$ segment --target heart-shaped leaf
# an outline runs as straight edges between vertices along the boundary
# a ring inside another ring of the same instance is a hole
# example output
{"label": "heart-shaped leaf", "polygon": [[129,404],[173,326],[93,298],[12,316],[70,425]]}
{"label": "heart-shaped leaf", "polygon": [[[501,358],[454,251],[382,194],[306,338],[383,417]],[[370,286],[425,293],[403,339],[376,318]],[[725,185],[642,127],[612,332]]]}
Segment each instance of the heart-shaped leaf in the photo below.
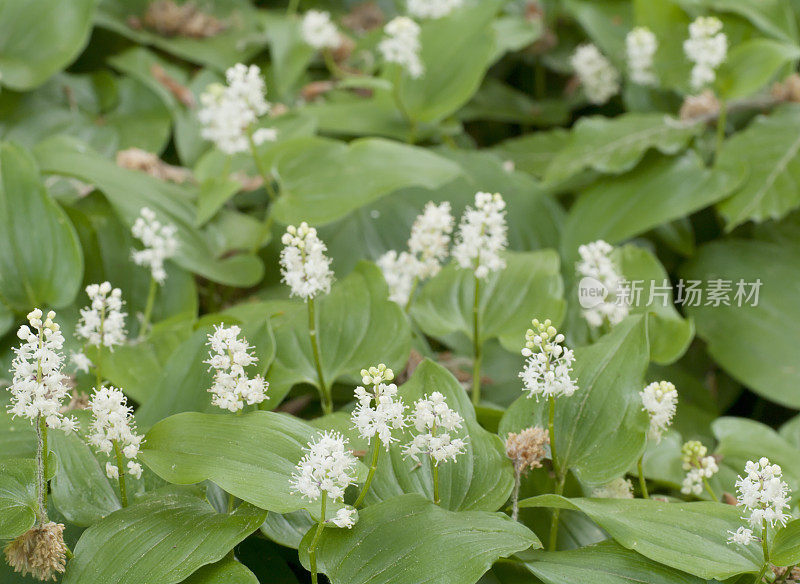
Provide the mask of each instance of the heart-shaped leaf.
{"label": "heart-shaped leaf", "polygon": [[36,488],[36,461],[29,459],[7,459],[0,462],[0,539],[13,539],[25,532],[34,525],[36,518],[37,499]]}

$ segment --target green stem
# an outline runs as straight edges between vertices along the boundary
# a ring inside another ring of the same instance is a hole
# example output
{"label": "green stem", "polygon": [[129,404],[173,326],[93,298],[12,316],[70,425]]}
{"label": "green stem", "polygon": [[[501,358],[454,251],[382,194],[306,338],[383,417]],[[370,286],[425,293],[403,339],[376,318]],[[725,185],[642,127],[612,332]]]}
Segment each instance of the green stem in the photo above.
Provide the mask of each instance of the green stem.
{"label": "green stem", "polygon": [[319,522],[316,531],[308,549],[309,558],[311,569],[312,583],[317,584],[317,574],[316,547],[320,537],[324,528],[326,513],[327,495],[327,491],[322,491],[321,508],[321,513]]}
{"label": "green stem", "polygon": [[325,64],[328,71],[331,76],[337,79],[340,78],[345,77],[347,74],[336,62],[330,49],[323,49],[322,53]]}
{"label": "green stem", "polygon": [[406,107],[402,99],[401,89],[401,85],[403,70],[400,66],[396,66],[393,87],[393,97],[396,105],[401,114],[409,125],[409,132],[407,140],[408,144],[414,144],[416,140],[416,122]]}
{"label": "green stem", "polygon": [[233,511],[235,503],[235,498],[233,494],[232,493],[228,493],[227,509],[227,513],[229,514]]}
{"label": "green stem", "polygon": [[37,436],[37,500],[38,504],[37,517],[40,525],[47,522],[47,514],[46,510],[47,502],[47,442],[47,428],[45,418],[40,415],[37,420],[36,428]]}
{"label": "green stem", "polygon": [[554,425],[555,417],[555,397],[551,394],[548,399],[549,403],[548,431],[549,437],[552,463],[554,472],[556,476],[560,475],[557,462]]}
{"label": "green stem", "polygon": [[472,395],[472,402],[476,407],[480,401],[481,382],[480,375],[482,356],[482,348],[480,340],[479,304],[480,296],[480,279],[475,276],[474,281],[473,324],[473,372]]}
{"label": "green stem", "polygon": [[[549,407],[548,428],[551,452],[551,459],[556,479],[556,495],[562,495],[565,481],[565,475],[560,471],[556,453],[554,424],[555,418],[555,397],[551,394],[548,399],[549,403]],[[556,508],[552,510],[549,545],[548,549],[551,551],[556,551],[559,523],[560,509]]]}
{"label": "green stem", "polygon": [[434,502],[436,505],[440,504],[439,478],[438,468],[438,464],[431,459],[432,469],[432,478],[434,494]]}
{"label": "green stem", "polygon": [[257,148],[252,136],[252,131],[247,131],[247,137],[250,151],[258,171],[264,183],[264,186],[272,202],[277,198],[277,193],[274,188],[271,174],[263,165],[263,163],[258,154]]}
{"label": "green stem", "polygon": [[65,542],[64,545],[65,553],[67,560],[70,560],[74,558],[74,554],[67,544]]}
{"label": "green stem", "polygon": [[151,276],[150,284],[147,301],[139,333],[139,340],[143,340],[147,334],[147,330],[149,327],[157,291],[158,285],[157,281]]}
{"label": "green stem", "polygon": [[798,564],[795,564],[787,567],[786,570],[782,576],[777,580],[776,580],[774,584],[779,584],[786,583],[791,574],[792,571],[796,568]]}
{"label": "green stem", "polygon": [[710,485],[708,481],[704,476],[703,478],[703,482],[706,490],[709,494],[714,502],[715,502],[719,503],[719,499],[714,492]]}
{"label": "green stem", "polygon": [[643,464],[644,452],[638,461],[638,474],[639,480],[642,496],[645,499],[649,499],[649,495],[643,471]]}
{"label": "green stem", "polygon": [[720,108],[718,120],[717,119],[716,135],[715,158],[718,157],[723,143],[724,142],[727,119],[727,106],[724,100],[720,102]]}
{"label": "green stem", "polygon": [[363,502],[369,489],[377,468],[381,447],[381,440],[376,436],[373,448],[371,463],[367,477],[361,492],[353,506],[358,509]]}
{"label": "green stem", "polygon": [[511,516],[514,521],[518,521],[519,509],[519,493],[521,484],[521,480],[522,470],[519,464],[515,464],[514,479],[514,487],[512,493],[512,516]]}
{"label": "green stem", "polygon": [[419,278],[415,277],[412,284],[408,299],[404,307],[404,311],[407,313],[409,312],[411,304],[412,304],[414,297],[416,291],[419,283]]}
{"label": "green stem", "polygon": [[307,302],[309,322],[309,333],[316,370],[318,378],[319,388],[323,413],[327,415],[333,413],[333,406],[331,393],[325,384],[321,363],[320,354],[317,337],[314,298],[309,298]]}
{"label": "green stem", "polygon": [[[548,549],[550,551],[555,551],[557,547],[560,509],[555,507],[552,512],[550,531],[550,537]],[[566,477],[562,476],[557,479],[555,494],[560,497],[563,493]]]}
{"label": "green stem", "polygon": [[297,13],[299,7],[300,1],[301,0],[290,0],[290,1],[287,8],[287,15],[293,15]]}
{"label": "green stem", "polygon": [[113,440],[112,442],[116,458],[116,463],[118,471],[118,480],[120,492],[122,507],[128,507],[128,501],[125,477],[123,454],[117,441]]}
{"label": "green stem", "polygon": [[97,346],[97,354],[95,366],[96,381],[95,388],[98,391],[102,386],[101,366],[105,319],[106,313],[105,306],[102,307],[100,318],[100,327],[99,329],[101,342]]}

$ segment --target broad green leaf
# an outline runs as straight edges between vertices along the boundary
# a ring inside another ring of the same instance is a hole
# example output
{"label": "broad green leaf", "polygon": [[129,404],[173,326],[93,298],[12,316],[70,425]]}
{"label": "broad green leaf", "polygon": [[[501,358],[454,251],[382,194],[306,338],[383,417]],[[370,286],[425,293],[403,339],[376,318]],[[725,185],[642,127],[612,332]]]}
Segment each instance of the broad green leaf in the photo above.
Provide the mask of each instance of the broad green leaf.
{"label": "broad green leaf", "polygon": [[[463,429],[455,433],[467,442],[466,451],[454,461],[443,462],[439,468],[439,479],[441,503],[442,508],[457,511],[476,510],[495,511],[507,500],[513,486],[513,468],[505,453],[503,442],[495,435],[483,429],[476,420],[474,410],[465,391],[452,374],[438,364],[426,359],[419,365],[410,379],[400,387],[398,394],[409,408],[425,395],[437,391],[444,395],[449,406],[461,414],[465,420]],[[404,493],[417,493],[432,500],[433,492],[430,464],[423,458],[421,466],[412,459],[404,458],[400,444],[394,444],[387,453],[381,451],[377,473],[367,496],[367,502],[388,501]],[[406,433],[401,443],[411,440],[411,434]]]}
{"label": "broad green leaf", "polygon": [[260,584],[255,575],[246,567],[234,559],[230,558],[226,558],[215,563],[204,566],[191,575],[191,576],[182,582],[187,584]]}
{"label": "broad green leaf", "polygon": [[[643,386],[643,377],[649,361],[649,336],[646,321],[642,316],[631,316],[613,328],[611,332],[592,345],[576,349],[573,376],[579,388],[573,396],[559,398],[556,402],[555,431],[556,450],[559,466],[573,470],[583,482],[594,484],[605,483],[627,472],[644,450],[647,421],[638,393]],[[546,401],[538,401],[523,395],[509,407],[500,424],[500,436],[535,425],[547,427],[548,406]]]}
{"label": "broad green leaf", "polygon": [[6,459],[0,462],[0,540],[13,539],[25,532],[33,526],[36,520],[37,497],[36,488],[36,461],[31,459]]}
{"label": "broad green leaf", "polygon": [[795,519],[778,531],[772,544],[772,548],[770,552],[770,561],[774,564],[780,566],[791,566],[800,563],[800,519]]}
{"label": "broad green leaf", "polygon": [[[396,303],[389,301],[387,288],[379,269],[375,265],[362,262],[344,279],[334,284],[330,294],[315,299],[315,312],[321,363],[325,382],[329,387],[340,378],[359,379],[360,370],[373,364],[382,363],[398,371],[404,367],[410,348],[410,332],[408,322],[402,310]],[[318,379],[309,337],[308,310],[306,303],[294,302],[272,320],[276,346],[276,357],[267,375],[270,386],[271,399],[267,406],[275,408],[293,385],[304,382],[318,387]]]}
{"label": "broad green leaf", "polygon": [[75,557],[70,562],[62,580],[63,584],[172,584],[182,581],[202,566],[221,560],[234,546],[256,530],[264,518],[265,512],[245,503],[232,514],[218,514],[204,499],[186,492],[151,496],[136,504],[111,514],[85,531],[74,550]]}
{"label": "broad green leaf", "polygon": [[194,227],[195,211],[191,200],[195,195],[194,188],[165,182],[141,172],[124,169],[77,144],[54,138],[40,145],[36,152],[40,164],[46,172],[74,177],[94,184],[108,199],[115,211],[126,225],[132,225],[143,207],[147,206],[154,210],[161,220],[176,224],[179,247],[174,262],[186,269],[213,281],[232,286],[250,286],[259,281],[263,274],[263,264],[256,256],[240,254],[221,258],[214,246],[214,233],[207,231],[200,231]]}
{"label": "broad green leaf", "polygon": [[9,393],[4,388],[0,393],[0,462],[8,458],[34,458],[36,451],[36,433],[29,419],[18,417],[12,418],[7,409]]}
{"label": "broad green leaf", "polygon": [[[318,126],[321,133],[338,136],[379,136],[406,142],[409,136],[409,129],[406,121],[398,110],[396,104],[388,91],[376,90],[369,99],[349,94],[337,99],[319,103],[311,103],[304,106],[300,110],[302,114],[313,118]],[[431,128],[424,125],[419,129],[417,139],[421,140],[431,133]]]}
{"label": "broad green leaf", "polygon": [[790,41],[796,41],[798,36],[796,16],[791,4],[785,0],[678,0],[680,4],[689,9],[704,11],[711,10],[736,14],[744,18],[765,33],[775,38]]}
{"label": "broad green leaf", "polygon": [[72,0],[67,3],[56,0],[1,0],[0,13],[4,16],[0,20],[0,67],[3,85],[21,91],[32,89],[72,62],[79,54],[88,40],[92,26],[92,20],[97,0]]}
{"label": "broad green leaf", "polygon": [[716,167],[731,173],[742,167],[747,168],[749,172],[743,184],[727,199],[718,204],[718,209],[725,219],[729,230],[750,220],[758,222],[771,218],[776,219],[782,218],[790,211],[800,206],[800,197],[796,188],[800,175],[800,134],[794,130],[800,127],[800,105],[793,104],[780,107],[768,116],[759,116],[745,129],[726,140],[719,154]]}
{"label": "broad green leaf", "polygon": [[492,78],[487,78],[479,91],[474,95],[472,100],[458,112],[458,118],[462,121],[488,120],[501,122],[527,124],[546,127],[567,123],[570,115],[569,104],[562,99],[552,99],[535,101],[527,94],[511,86]]}
{"label": "broad green leaf", "polygon": [[35,162],[29,153],[16,145],[5,143],[0,145],[0,295],[5,303],[16,311],[25,312],[35,307],[51,306],[59,308],[72,303],[81,284],[83,271],[83,257],[76,232],[65,213],[50,196],[42,182]]}
{"label": "broad green leaf", "polygon": [[270,49],[270,60],[271,66],[269,72],[272,82],[269,86],[270,91],[280,99],[293,99],[291,92],[304,74],[316,51],[302,39],[300,20],[291,15],[286,15],[282,13],[270,13],[265,18],[265,27],[268,37]]}
{"label": "broad green leaf", "polygon": [[[397,497],[362,510],[358,522],[351,530],[337,529],[324,530],[317,549],[318,568],[336,584],[420,584],[428,582],[440,584],[468,584],[476,582],[497,559],[532,547],[541,547],[540,542],[530,530],[503,514],[478,511],[453,512],[445,510],[420,496],[411,494]],[[308,534],[301,545],[301,561],[308,567],[307,546],[310,540]]]}
{"label": "broad green leaf", "polygon": [[762,38],[757,38],[737,45],[732,48],[725,61],[720,68],[719,75],[716,83],[722,97],[728,100],[748,97],[762,90],[769,82],[773,81],[785,67],[791,63],[796,63],[800,56],[800,47],[793,43],[789,43]]}
{"label": "broad green leaf", "polygon": [[539,39],[545,30],[541,19],[531,18],[520,18],[516,15],[500,15],[494,19],[493,26],[495,34],[495,49],[493,61],[498,61],[504,54],[524,49]]}
{"label": "broad green leaf", "polygon": [[[800,337],[796,328],[786,325],[800,317],[797,295],[790,283],[800,281],[800,248],[778,244],[731,239],[726,241],[717,241],[701,247],[695,258],[684,267],[681,273],[688,286],[690,280],[702,282],[703,298],[687,299],[685,305],[688,315],[695,320],[698,336],[707,342],[710,355],[725,371],[757,393],[775,402],[796,408],[800,407],[800,394],[797,389],[800,376],[796,356]],[[709,295],[710,282],[722,280],[722,296],[730,304],[715,306],[717,301]],[[769,343],[753,343],[752,338],[770,338]],[[761,281],[756,299],[751,285]],[[728,293],[723,289],[729,283]]]}
{"label": "broad green leaf", "polygon": [[636,25],[648,27],[656,36],[658,40],[658,49],[654,56],[654,70],[660,87],[678,90],[682,93],[687,93],[692,90],[689,86],[692,64],[686,57],[683,47],[683,43],[688,36],[688,27],[692,19],[678,4],[677,0],[663,0],[656,2],[649,0],[634,0],[633,5]]}
{"label": "broad green leaf", "polygon": [[735,546],[727,543],[728,531],[735,531],[742,523],[740,510],[733,506],[710,502],[670,503],[640,499],[568,499],[554,495],[543,495],[520,501],[520,507],[549,507],[582,511],[609,533],[619,544],[659,563],[705,578],[724,579],[738,574],[758,572],[764,562],[759,546]]}
{"label": "broad green leaf", "polygon": [[625,51],[625,36],[632,27],[632,12],[630,3],[626,0],[565,0],[564,7],[571,13],[584,29],[593,42],[598,46],[609,59],[619,67],[624,63]]}
{"label": "broad green leaf", "polygon": [[576,175],[588,168],[604,174],[621,174],[630,170],[638,164],[648,150],[655,149],[663,154],[674,155],[685,149],[692,138],[699,134],[702,129],[700,124],[691,125],[681,124],[661,113],[627,113],[614,118],[596,116],[580,118],[571,132],[569,142],[550,160],[545,176],[545,183],[554,184]]}
{"label": "broad green leaf", "polygon": [[261,508],[280,513],[308,509],[319,516],[319,502],[311,503],[298,493],[291,493],[290,478],[303,454],[303,449],[319,432],[300,420],[285,414],[259,411],[243,415],[187,413],[177,414],[159,422],[147,434],[140,456],[144,463],[163,479],[176,484],[192,484],[210,479],[230,494]]}
{"label": "broad green leaf", "polygon": [[263,534],[273,541],[283,546],[297,549],[303,537],[316,523],[305,509],[284,514],[272,512],[268,512],[267,517],[262,525],[260,529]]}
{"label": "broad green leaf", "polygon": [[780,427],[779,433],[785,440],[793,445],[797,448],[800,448],[800,415],[796,415]]}
{"label": "broad green leaf", "polygon": [[306,138],[291,141],[282,147],[273,164],[281,186],[281,195],[274,205],[273,214],[278,221],[288,224],[306,221],[313,225],[328,223],[345,216],[350,212],[391,192],[406,187],[419,186],[434,190],[455,178],[460,172],[455,164],[422,148],[402,144],[377,138],[368,138],[345,144],[339,141],[321,138]]}
{"label": "broad green leaf", "polygon": [[558,154],[571,140],[572,134],[564,128],[555,128],[548,131],[535,132],[508,139],[491,148],[499,157],[510,160],[514,163],[516,170],[528,173],[537,178],[543,178],[551,162]]}
{"label": "broad green leaf", "polygon": [[525,555],[525,566],[546,584],[574,584],[578,582],[592,582],[592,584],[634,584],[638,583],[657,584],[705,584],[705,580],[657,563],[612,541],[608,541],[574,550],[554,552],[537,551]]}
{"label": "broad green leaf", "polygon": [[74,433],[67,435],[61,432],[49,432],[49,442],[58,461],[59,470],[51,482],[51,487],[53,503],[69,522],[81,526],[90,526],[120,508],[120,503],[105,474],[91,450],[78,435]]}
{"label": "broad green leaf", "polygon": [[[479,296],[479,339],[481,343],[496,337],[506,349],[516,352],[524,345],[524,336],[532,318],[549,318],[558,324],[564,314],[563,283],[560,276],[559,256],[550,249],[536,252],[508,252],[505,256],[506,268],[480,281]],[[452,262],[426,284],[412,306],[412,315],[426,333],[436,337],[442,337],[458,332],[472,341],[474,337],[473,316],[475,278],[472,270],[462,269]]]}

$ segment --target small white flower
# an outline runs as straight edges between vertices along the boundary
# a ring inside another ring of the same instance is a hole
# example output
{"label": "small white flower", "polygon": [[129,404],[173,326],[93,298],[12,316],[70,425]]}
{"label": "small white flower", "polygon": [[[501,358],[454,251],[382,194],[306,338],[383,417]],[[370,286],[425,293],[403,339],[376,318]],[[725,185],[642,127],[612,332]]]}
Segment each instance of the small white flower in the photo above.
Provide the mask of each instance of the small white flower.
{"label": "small white flower", "polygon": [[465,451],[466,443],[462,438],[453,438],[451,434],[462,427],[463,419],[457,412],[449,408],[443,395],[439,392],[433,392],[430,397],[426,395],[414,404],[414,410],[410,417],[417,433],[411,442],[404,447],[404,455],[418,461],[418,454],[428,454],[435,466],[450,459],[455,461],[457,456]]}
{"label": "small white flower", "polygon": [[523,370],[519,375],[524,385],[523,391],[528,391],[528,398],[534,397],[538,400],[540,396],[546,398],[564,396],[568,397],[574,394],[578,389],[576,382],[571,377],[572,365],[574,361],[574,355],[572,350],[562,346],[565,339],[563,334],[559,334],[548,318],[543,323],[536,319],[532,321],[533,328],[526,331],[526,345],[521,351],[526,360]]}
{"label": "small white flower", "polygon": [[55,312],[51,311],[46,316],[37,307],[27,315],[30,326],[22,325],[16,334],[22,342],[20,347],[13,349],[15,356],[12,363],[11,403],[8,407],[10,415],[25,417],[35,424],[41,416],[49,428],[56,428],[69,432],[78,427],[75,419],[66,417],[61,413],[62,402],[70,397],[69,388],[65,383],[65,377],[61,371],[65,358],[62,352],[64,341],[59,325],[54,322]]}
{"label": "small white flower", "polygon": [[[137,434],[132,409],[127,404],[127,399],[121,390],[113,387],[96,388],[89,402],[89,408],[92,413],[92,421],[87,438],[88,442],[99,451],[109,455],[115,452],[115,445],[125,458],[129,459],[128,466],[130,474],[138,478],[141,476],[142,468],[136,461],[143,439],[142,435]],[[118,469],[115,465],[107,464],[106,469],[108,477],[114,479],[118,478]]]}
{"label": "small white flower", "polygon": [[76,329],[76,335],[86,340],[89,345],[96,346],[103,346],[112,348],[125,342],[126,338],[125,323],[126,313],[122,312],[123,303],[120,288],[113,288],[108,281],[98,284],[93,284],[86,287],[86,292],[91,302],[90,306],[80,309],[81,316]]}
{"label": "small white flower", "polygon": [[305,42],[316,50],[331,49],[335,49],[339,47],[341,43],[340,35],[328,12],[315,10],[309,10],[304,16],[302,21],[301,28],[302,37]]}
{"label": "small white flower", "polygon": [[309,500],[317,500],[324,490],[330,499],[335,501],[343,498],[345,491],[349,485],[355,483],[355,468],[357,461],[346,448],[347,442],[340,433],[327,431],[321,434],[317,440],[310,443],[305,450],[307,452],[297,465],[290,482],[293,492],[299,492]]}
{"label": "small white flower", "polygon": [[167,276],[164,266],[164,262],[175,255],[178,249],[177,228],[174,224],[163,224],[158,220],[155,212],[147,207],[143,207],[131,230],[134,237],[140,240],[145,248],[141,250],[133,250],[132,257],[135,264],[148,267],[151,271],[152,276],[155,281],[163,285]]}
{"label": "small white flower", "polygon": [[376,263],[381,270],[389,290],[389,300],[403,306],[407,304],[413,289],[414,282],[418,272],[418,262],[412,254],[404,251],[399,254],[394,250],[390,250],[381,256]]}
{"label": "small white flower", "polygon": [[333,277],[333,273],[330,268],[331,260],[325,254],[327,249],[324,243],[318,238],[316,229],[303,222],[299,227],[289,226],[281,241],[284,247],[280,255],[282,281],[290,287],[292,296],[299,296],[305,300],[316,297],[320,293],[329,293]]}
{"label": "small white flower", "polygon": [[358,520],[358,512],[355,508],[349,507],[344,507],[338,510],[335,517],[327,521],[341,528],[352,528]]}
{"label": "small white flower", "polygon": [[689,26],[690,37],[683,44],[684,51],[687,57],[694,64],[691,74],[691,85],[694,89],[698,90],[714,82],[716,78],[716,70],[726,58],[728,45],[726,36],[722,31],[723,24],[717,17],[698,17]]}
{"label": "small white flower", "polygon": [[358,403],[351,415],[351,420],[361,437],[366,439],[370,444],[373,437],[377,436],[388,452],[390,443],[397,441],[392,435],[393,430],[402,429],[405,425],[405,419],[404,412],[406,407],[401,398],[397,397],[397,386],[392,383],[385,383],[394,380],[394,372],[383,364],[360,371],[364,385],[372,386],[370,392],[362,386],[355,387],[355,393]]}
{"label": "small white flower", "polygon": [[571,64],[580,81],[587,99],[593,104],[602,105],[619,92],[620,86],[619,73],[595,45],[585,44],[576,48],[571,58]]}
{"label": "small white flower", "polygon": [[635,83],[646,86],[653,85],[656,83],[656,77],[652,69],[654,57],[658,47],[658,42],[654,33],[646,27],[637,27],[628,33],[626,37],[626,47],[628,67],[631,80]]}
{"label": "small white flower", "polygon": [[626,499],[630,499],[634,498],[633,491],[633,486],[630,480],[620,477],[604,485],[592,489],[591,496],[595,498]]}
{"label": "small white flower", "polygon": [[650,420],[650,426],[647,438],[653,439],[660,443],[662,434],[670,425],[677,409],[678,393],[674,385],[666,380],[649,384],[639,394],[641,398],[644,410],[648,412]]}
{"label": "small white flower", "polygon": [[683,481],[681,491],[684,494],[692,494],[698,496],[702,494],[705,481],[710,478],[719,471],[715,457],[707,455],[707,448],[698,441],[689,441],[682,446],[682,453],[683,469],[688,472]]}
{"label": "small white flower", "polygon": [[438,19],[447,16],[459,8],[463,5],[463,0],[407,0],[407,10],[410,15],[416,18],[425,19],[423,18]]}
{"label": "small white flower", "polygon": [[249,405],[258,404],[267,399],[266,392],[268,384],[259,374],[250,379],[244,369],[257,362],[257,357],[249,351],[254,348],[249,346],[245,338],[238,338],[241,330],[238,326],[224,327],[220,325],[215,327],[215,332],[208,337],[211,348],[210,357],[204,362],[215,370],[213,385],[208,391],[213,394],[212,405],[234,412],[241,410],[246,402]]}
{"label": "small white flower", "polygon": [[266,88],[259,68],[254,65],[247,66],[240,63],[226,70],[227,85],[216,83],[209,86],[200,98],[201,108],[198,113],[198,118],[202,125],[201,135],[205,139],[213,142],[222,151],[228,154],[234,154],[247,151],[250,147],[250,141],[248,137],[252,131],[252,140],[256,145],[276,139],[276,130],[252,130],[260,117],[269,112],[271,106],[265,99]]}
{"label": "small white flower", "polygon": [[745,518],[752,528],[759,529],[765,523],[772,527],[779,525],[785,526],[792,516],[784,511],[790,507],[790,490],[788,484],[782,480],[782,468],[776,464],[771,464],[767,458],[762,457],[758,462],[748,461],[745,466],[746,477],[737,477],[735,485],[737,489],[737,505],[743,507],[749,512],[749,516]]}
{"label": "small white flower", "polygon": [[728,530],[728,533],[731,534],[727,542],[741,545],[748,545],[752,542],[758,539],[754,535],[752,530],[741,526],[735,532]]}
{"label": "small white flower", "polygon": [[615,248],[603,240],[599,240],[579,247],[580,260],[576,264],[576,272],[582,278],[591,278],[597,281],[608,293],[604,299],[593,307],[582,310],[583,315],[590,327],[597,328],[606,323],[613,326],[622,321],[630,312],[630,304],[623,292],[622,285],[625,279],[611,256]]}
{"label": "small white flower", "polygon": [[71,362],[74,367],[76,372],[79,371],[86,373],[88,373],[93,365],[92,361],[82,352],[71,352],[70,359]]}
{"label": "small white flower", "polygon": [[467,207],[461,219],[452,252],[452,256],[462,268],[473,269],[477,278],[484,279],[491,273],[505,268],[505,262],[499,254],[508,246],[505,203],[501,195],[479,192],[475,196],[475,207]]}
{"label": "small white flower", "polygon": [[400,16],[395,18],[386,25],[384,29],[387,36],[379,43],[378,48],[386,62],[399,64],[412,78],[420,78],[424,72],[424,66],[420,58],[421,45],[419,40],[420,28],[413,20],[407,17]]}

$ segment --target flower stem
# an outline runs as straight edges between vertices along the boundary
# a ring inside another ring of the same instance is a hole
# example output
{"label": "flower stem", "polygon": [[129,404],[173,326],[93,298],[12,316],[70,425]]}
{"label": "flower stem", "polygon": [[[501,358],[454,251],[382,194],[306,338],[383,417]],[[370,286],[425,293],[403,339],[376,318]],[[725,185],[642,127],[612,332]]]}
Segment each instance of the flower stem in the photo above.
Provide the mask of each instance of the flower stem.
{"label": "flower stem", "polygon": [[128,506],[128,501],[125,477],[123,454],[116,439],[112,441],[116,459],[116,463],[118,471],[118,478],[121,500],[122,506],[123,508]]}
{"label": "flower stem", "polygon": [[235,503],[235,498],[233,494],[232,493],[228,493],[227,508],[227,513],[229,514],[233,511]]}
{"label": "flower stem", "polygon": [[409,132],[407,140],[408,144],[414,144],[416,140],[416,122],[410,114],[402,99],[401,88],[401,84],[403,71],[401,67],[397,66],[395,72],[393,86],[393,97],[398,110],[409,125]]}
{"label": "flower stem", "polygon": [[409,293],[409,296],[404,308],[405,313],[408,313],[414,298],[414,296],[419,284],[419,278],[415,277],[412,283],[411,289]]}
{"label": "flower stem", "polygon": [[480,403],[481,380],[480,374],[482,357],[482,348],[480,340],[479,304],[480,296],[480,279],[475,275],[474,282],[473,323],[473,372],[472,395],[472,403],[476,406]]}
{"label": "flower stem", "polygon": [[277,194],[272,183],[272,176],[263,165],[263,163],[259,157],[256,145],[252,137],[252,131],[247,131],[247,137],[250,151],[257,169],[263,181],[265,190],[267,191],[271,201],[273,201],[277,198]]}
{"label": "flower stem", "polygon": [[440,504],[439,478],[438,468],[438,464],[431,459],[432,471],[432,476],[434,495],[434,502],[437,506]]}
{"label": "flower stem", "polygon": [[322,492],[321,505],[321,513],[318,525],[316,531],[308,549],[309,557],[311,568],[312,583],[317,584],[317,577],[316,547],[324,527],[326,514],[327,496],[327,492],[323,490]]}
{"label": "flower stem", "polygon": [[300,1],[301,0],[290,0],[287,9],[287,15],[293,15],[297,13],[299,7]]}
{"label": "flower stem", "polygon": [[[552,513],[550,531],[550,537],[548,549],[550,551],[555,551],[557,547],[559,524],[560,508],[553,508]],[[555,494],[559,496],[563,494],[566,476],[565,475],[557,478]]]}
{"label": "flower stem", "polygon": [[649,495],[643,471],[643,464],[644,452],[638,461],[638,474],[641,491],[642,497],[645,499],[649,499]]}
{"label": "flower stem", "polygon": [[717,121],[716,134],[715,157],[716,159],[718,156],[724,141],[727,119],[727,107],[726,103],[723,99],[720,103],[720,107],[719,116]]}
{"label": "flower stem", "polygon": [[37,501],[38,505],[37,518],[40,525],[47,522],[47,514],[46,510],[47,502],[47,456],[48,452],[47,441],[47,428],[45,418],[39,414],[37,421],[36,427],[37,439]]}
{"label": "flower stem", "polygon": [[150,285],[145,309],[138,337],[140,341],[144,339],[147,333],[149,326],[158,286],[157,282],[151,275]]}
{"label": "flower stem", "polygon": [[[556,489],[555,494],[560,496],[563,492],[565,480],[565,476],[561,471],[558,464],[556,453],[554,424],[555,418],[555,397],[551,394],[548,398],[549,404],[548,430],[549,434],[551,453],[551,459],[556,479]],[[559,524],[560,509],[554,508],[552,511],[549,546],[548,548],[551,552],[556,550]]]}
{"label": "flower stem", "polygon": [[780,578],[776,580],[774,584],[779,584],[786,583],[791,575],[791,572],[796,568],[798,564],[795,564],[787,567],[785,572]]}
{"label": "flower stem", "polygon": [[321,363],[320,354],[317,337],[314,298],[309,298],[307,302],[309,321],[309,333],[315,365],[318,378],[319,388],[323,413],[327,415],[333,413],[333,406],[331,394],[325,383]]}
{"label": "flower stem", "polygon": [[381,446],[381,440],[376,436],[373,448],[371,463],[367,477],[361,492],[353,506],[358,509],[363,502],[369,489],[377,468]]}
{"label": "flower stem", "polygon": [[333,54],[331,50],[326,48],[322,52],[323,58],[327,69],[330,75],[334,78],[338,78],[345,77],[346,73],[336,62],[334,58]]}
{"label": "flower stem", "polygon": [[522,467],[515,463],[514,476],[514,487],[512,493],[512,520],[517,521],[519,513],[519,508],[518,504],[519,500],[519,494],[521,483]]}
{"label": "flower stem", "polygon": [[719,499],[714,492],[709,483],[707,479],[708,478],[703,477],[703,482],[706,490],[709,494],[714,502],[719,502]]}

